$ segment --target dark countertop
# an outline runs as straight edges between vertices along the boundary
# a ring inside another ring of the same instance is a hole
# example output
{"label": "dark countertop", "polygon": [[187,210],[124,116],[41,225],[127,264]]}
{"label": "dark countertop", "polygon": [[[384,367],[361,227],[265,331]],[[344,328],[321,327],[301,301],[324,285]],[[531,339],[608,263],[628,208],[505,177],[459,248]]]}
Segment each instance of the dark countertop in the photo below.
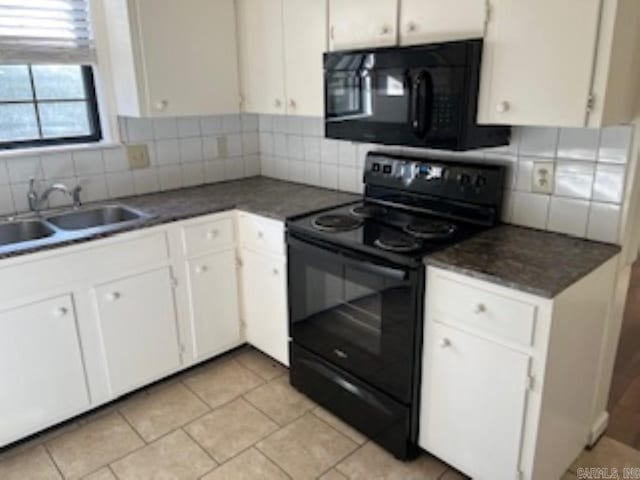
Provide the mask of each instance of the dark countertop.
{"label": "dark countertop", "polygon": [[620,252],[619,246],[570,237],[565,235],[509,225],[504,225],[489,230],[456,245],[444,249],[425,258],[426,264],[452,271],[546,298],[553,298],[570,286]]}
{"label": "dark countertop", "polygon": [[[138,221],[133,224],[115,228],[111,230],[85,234],[75,233],[60,233],[47,239],[29,244],[16,244],[10,250],[0,251],[0,259],[10,258],[109,237],[117,234],[195,217],[238,208],[244,211],[283,221],[290,217],[323,209],[346,203],[357,201],[361,196],[332,190],[261,177],[250,178],[149,194],[109,200],[88,204],[83,207],[89,209],[93,206],[116,204],[121,204],[140,210],[149,215],[149,218]],[[31,215],[18,215],[18,219],[34,217]],[[42,212],[45,217],[52,212]]]}

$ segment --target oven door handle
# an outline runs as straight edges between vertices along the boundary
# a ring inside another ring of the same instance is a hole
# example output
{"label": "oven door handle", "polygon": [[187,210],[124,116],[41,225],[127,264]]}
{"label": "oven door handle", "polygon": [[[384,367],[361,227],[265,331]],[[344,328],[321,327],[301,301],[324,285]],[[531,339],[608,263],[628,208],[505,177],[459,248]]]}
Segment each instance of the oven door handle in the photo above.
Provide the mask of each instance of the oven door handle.
{"label": "oven door handle", "polygon": [[406,282],[409,278],[410,273],[406,270],[389,266],[372,263],[370,259],[340,250],[333,249],[329,250],[315,245],[311,243],[301,241],[289,235],[288,242],[290,248],[294,248],[304,253],[310,254],[316,257],[321,257],[329,261],[335,261],[337,256],[341,263],[347,264],[359,270],[377,275],[383,276],[390,279]]}

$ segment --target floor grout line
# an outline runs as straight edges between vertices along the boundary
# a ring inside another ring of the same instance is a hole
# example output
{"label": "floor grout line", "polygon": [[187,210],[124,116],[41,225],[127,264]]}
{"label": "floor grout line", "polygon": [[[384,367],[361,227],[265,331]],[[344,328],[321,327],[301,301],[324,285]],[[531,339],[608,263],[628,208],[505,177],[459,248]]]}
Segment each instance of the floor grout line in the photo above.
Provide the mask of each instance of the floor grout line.
{"label": "floor grout line", "polygon": [[63,473],[60,467],[51,453],[45,442],[44,441],[41,445],[50,459],[56,469],[60,475],[62,479],[65,479],[66,477]]}

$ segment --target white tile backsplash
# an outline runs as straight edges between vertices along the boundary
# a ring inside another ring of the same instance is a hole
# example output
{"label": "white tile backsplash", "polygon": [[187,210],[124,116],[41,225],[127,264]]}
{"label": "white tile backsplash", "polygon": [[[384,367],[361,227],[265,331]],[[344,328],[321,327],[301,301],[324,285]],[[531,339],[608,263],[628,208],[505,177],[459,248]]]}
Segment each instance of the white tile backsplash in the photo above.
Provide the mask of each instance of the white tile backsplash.
{"label": "white tile backsplash", "polygon": [[[41,189],[54,181],[73,183],[84,182],[83,200],[113,198],[258,175],[266,176],[358,193],[362,192],[362,174],[366,152],[373,150],[389,151],[388,147],[370,144],[360,144],[324,138],[323,118],[274,115],[233,114],[201,117],[155,119],[121,118],[120,125],[125,142],[149,144],[152,166],[146,169],[130,171],[123,147],[84,149],[30,157],[22,155],[0,159],[0,216],[27,210],[26,194],[29,178],[36,178]],[[630,125],[600,129],[514,128],[510,146],[461,153],[432,151],[397,147],[390,150],[419,155],[423,153],[441,155],[456,159],[504,165],[507,169],[503,213],[503,221],[536,228],[553,230],[607,242],[618,242],[618,232],[633,131]],[[535,161],[553,161],[556,169],[554,195],[531,194],[531,170]],[[226,158],[218,156],[218,141],[223,138],[227,141]]]}

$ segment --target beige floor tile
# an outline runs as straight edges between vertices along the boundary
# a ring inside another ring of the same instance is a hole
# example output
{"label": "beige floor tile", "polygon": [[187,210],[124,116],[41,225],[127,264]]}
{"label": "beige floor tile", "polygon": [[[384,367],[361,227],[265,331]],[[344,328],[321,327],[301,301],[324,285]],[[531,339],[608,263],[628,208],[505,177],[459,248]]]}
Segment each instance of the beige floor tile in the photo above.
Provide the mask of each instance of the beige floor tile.
{"label": "beige floor tile", "polygon": [[357,444],[340,433],[312,414],[308,413],[257,444],[257,448],[295,479],[301,479],[316,478],[330,468],[356,448]]}
{"label": "beige floor tile", "polygon": [[314,414],[323,420],[358,444],[362,444],[366,443],[367,439],[364,435],[322,407],[318,407],[313,410]]}
{"label": "beige floor tile", "polygon": [[186,432],[212,455],[218,462],[222,463],[278,429],[278,425],[242,398],[238,398],[197,420],[185,427]]}
{"label": "beige floor tile", "polygon": [[349,479],[337,470],[335,469],[331,469],[331,470],[320,477],[319,476],[319,480],[347,480]]}
{"label": "beige floor tile", "polygon": [[580,467],[584,468],[593,467],[617,467],[619,472],[622,472],[624,467],[636,467],[640,466],[640,451],[634,449],[628,446],[608,437],[603,437],[592,450],[586,450],[575,460],[570,469],[571,472],[576,472],[576,469]]}
{"label": "beige floor tile", "polygon": [[186,424],[209,411],[209,407],[181,383],[174,383],[151,390],[148,395],[127,403],[120,411],[129,422],[146,441],[150,442],[181,426]]}
{"label": "beige floor tile", "polygon": [[560,480],[577,480],[577,474],[569,471],[570,472],[567,472],[562,476]]}
{"label": "beige floor tile", "polygon": [[254,448],[247,450],[233,459],[204,476],[202,480],[287,480],[289,477],[272,462]]}
{"label": "beige floor tile", "polygon": [[12,456],[8,456],[0,462],[0,479],[5,480],[56,480],[62,478],[48,454],[43,446],[39,446]]}
{"label": "beige floor tile", "polygon": [[271,380],[287,373],[288,371],[283,365],[264,354],[252,348],[247,348],[238,353],[234,358],[243,365],[248,368],[261,377],[266,380]]}
{"label": "beige floor tile", "polygon": [[115,476],[109,467],[105,467],[83,478],[83,480],[117,480]]}
{"label": "beige floor tile", "polygon": [[112,464],[111,467],[119,479],[124,480],[161,479],[184,480],[198,479],[218,465],[182,430],[178,430]]}
{"label": "beige floor tile", "polygon": [[286,424],[301,416],[316,406],[312,401],[291,386],[287,377],[279,377],[245,395],[246,399],[281,425]]}
{"label": "beige floor tile", "polygon": [[233,359],[225,360],[213,363],[199,370],[185,379],[185,384],[213,408],[228,402],[265,382],[260,377]]}
{"label": "beige floor tile", "polygon": [[77,478],[92,472],[144,445],[143,441],[118,413],[110,413],[48,442],[47,446],[55,461],[65,477],[70,478]]}
{"label": "beige floor tile", "polygon": [[437,480],[449,468],[435,458],[425,454],[410,462],[401,462],[373,442],[369,442],[336,466],[336,468],[352,480],[373,480],[377,479],[392,480]]}

